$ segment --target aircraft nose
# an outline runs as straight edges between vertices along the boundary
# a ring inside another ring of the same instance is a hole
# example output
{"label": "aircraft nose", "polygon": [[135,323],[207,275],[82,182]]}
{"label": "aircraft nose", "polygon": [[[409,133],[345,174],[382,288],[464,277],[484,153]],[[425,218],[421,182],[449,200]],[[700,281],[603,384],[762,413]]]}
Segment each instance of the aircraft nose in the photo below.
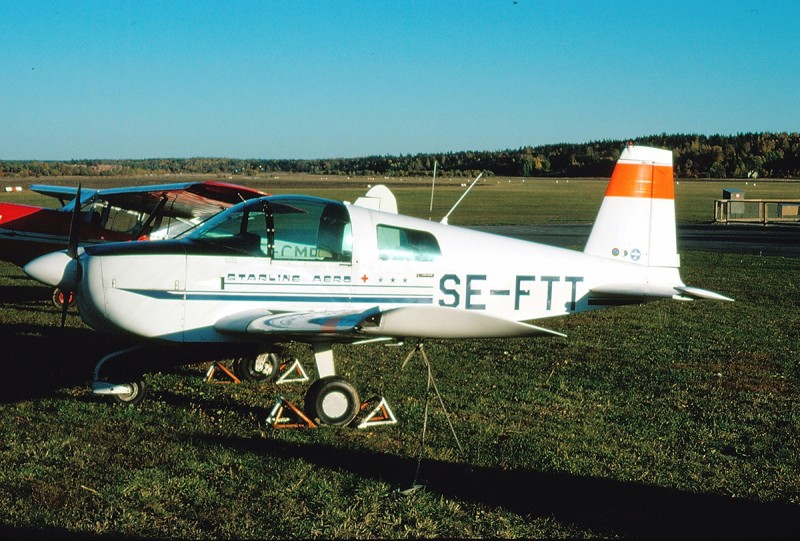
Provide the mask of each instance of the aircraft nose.
{"label": "aircraft nose", "polygon": [[46,254],[35,259],[26,264],[23,268],[24,272],[33,278],[43,283],[69,291],[73,291],[77,285],[80,278],[80,270],[78,261],[69,256],[65,251],[60,251]]}

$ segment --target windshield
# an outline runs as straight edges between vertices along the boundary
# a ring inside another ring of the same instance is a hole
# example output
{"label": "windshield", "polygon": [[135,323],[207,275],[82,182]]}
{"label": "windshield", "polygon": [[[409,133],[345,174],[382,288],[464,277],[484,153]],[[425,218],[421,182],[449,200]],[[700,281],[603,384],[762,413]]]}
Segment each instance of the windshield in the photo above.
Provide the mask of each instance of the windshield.
{"label": "windshield", "polygon": [[270,245],[265,207],[259,199],[237,205],[216,215],[210,219],[184,234],[181,238],[189,238],[218,245],[248,255],[258,257],[268,257]]}

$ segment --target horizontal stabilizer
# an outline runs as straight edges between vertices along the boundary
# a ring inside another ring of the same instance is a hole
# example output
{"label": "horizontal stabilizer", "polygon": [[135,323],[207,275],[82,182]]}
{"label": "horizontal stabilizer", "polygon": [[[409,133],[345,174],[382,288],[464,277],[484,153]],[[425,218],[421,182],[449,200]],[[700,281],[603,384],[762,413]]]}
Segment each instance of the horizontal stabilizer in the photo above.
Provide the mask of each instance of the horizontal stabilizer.
{"label": "horizontal stabilizer", "polygon": [[512,320],[504,319],[481,312],[430,306],[426,307],[404,307],[387,310],[381,314],[379,318],[372,318],[362,326],[361,331],[366,334],[386,336],[425,338],[499,338],[504,337],[567,336],[559,332]]}
{"label": "horizontal stabilizer", "polygon": [[715,292],[693,287],[685,286],[674,288],[686,296],[691,298],[733,302],[735,300],[733,299]]}
{"label": "horizontal stabilizer", "polygon": [[590,288],[590,294],[594,296],[598,295],[603,296],[621,296],[641,298],[647,297],[652,298],[671,298],[677,294],[676,288],[671,285],[640,283],[622,283],[618,284],[608,284],[601,286]]}
{"label": "horizontal stabilizer", "polygon": [[733,301],[733,299],[714,292],[687,286],[679,286],[660,284],[635,283],[631,284],[609,284],[591,288],[590,293],[593,296],[609,296],[639,298],[667,298],[702,299],[725,301]]}

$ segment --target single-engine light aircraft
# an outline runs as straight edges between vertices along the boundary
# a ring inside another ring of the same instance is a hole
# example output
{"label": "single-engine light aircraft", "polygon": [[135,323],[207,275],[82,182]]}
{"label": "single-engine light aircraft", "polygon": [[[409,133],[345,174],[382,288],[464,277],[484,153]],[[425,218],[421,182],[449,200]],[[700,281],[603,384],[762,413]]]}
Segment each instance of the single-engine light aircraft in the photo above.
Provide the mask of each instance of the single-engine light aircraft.
{"label": "single-engine light aircraft", "polygon": [[48,208],[10,203],[0,203],[0,258],[21,266],[38,256],[61,249],[67,244],[73,208],[79,207],[82,221],[80,242],[92,244],[117,241],[171,238],[213,215],[243,200],[266,195],[262,192],[241,186],[213,181],[97,189],[82,189],[80,201],[76,201],[77,188],[71,187],[35,184],[30,187],[33,191],[59,199],[61,208]]}
{"label": "single-engine light aircraft", "polygon": [[[252,199],[230,208],[176,239],[153,243],[115,243],[74,248],[40,257],[23,268],[36,280],[75,291],[82,320],[97,330],[121,332],[160,343],[249,345],[255,370],[283,342],[295,341],[311,345],[319,378],[306,393],[305,412],[325,424],[346,425],[356,416],[360,403],[354,384],[336,375],[332,344],[378,340],[565,336],[529,321],[663,298],[731,300],[725,296],[682,283],[676,244],[672,155],[668,150],[629,145],[620,154],[584,252],[532,243],[397,214],[393,196],[385,187],[352,204],[299,195],[278,195]],[[118,401],[135,401],[144,389],[141,377],[117,380],[102,376],[103,363],[116,357],[113,353],[97,363],[93,385],[95,393],[114,395]]]}

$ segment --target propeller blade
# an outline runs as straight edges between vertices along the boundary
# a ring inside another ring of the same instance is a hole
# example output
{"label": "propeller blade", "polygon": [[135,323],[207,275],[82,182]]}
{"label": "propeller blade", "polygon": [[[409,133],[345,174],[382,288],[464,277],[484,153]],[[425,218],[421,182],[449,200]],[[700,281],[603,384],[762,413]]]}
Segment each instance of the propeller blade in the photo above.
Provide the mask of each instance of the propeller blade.
{"label": "propeller blade", "polygon": [[67,254],[74,259],[77,257],[77,253],[79,238],[80,220],[81,186],[80,182],[77,187],[77,191],[73,210],[71,218],[69,237],[67,249]]}
{"label": "propeller blade", "polygon": [[[80,280],[81,268],[77,258],[77,254],[80,234],[81,187],[81,183],[78,183],[75,201],[71,217],[69,236],[67,248],[67,254],[74,262],[77,266],[75,277],[76,284]],[[69,306],[69,300],[74,293],[71,289],[67,290],[62,290],[63,298],[61,317],[61,328],[64,328]]]}

